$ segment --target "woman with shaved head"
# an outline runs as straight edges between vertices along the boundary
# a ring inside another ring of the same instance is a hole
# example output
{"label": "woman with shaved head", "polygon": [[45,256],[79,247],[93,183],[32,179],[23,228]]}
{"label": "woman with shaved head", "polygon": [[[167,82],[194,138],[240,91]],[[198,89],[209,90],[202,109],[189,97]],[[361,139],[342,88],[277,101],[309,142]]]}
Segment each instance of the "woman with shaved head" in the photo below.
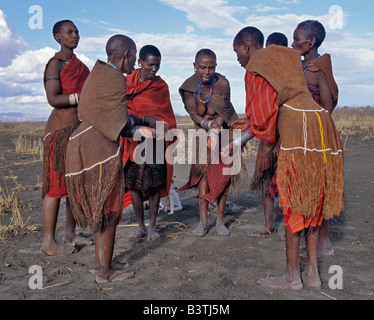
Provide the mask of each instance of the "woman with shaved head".
{"label": "woman with shaved head", "polygon": [[[64,178],[65,166],[66,147],[70,135],[79,125],[79,120],[77,116],[77,107],[81,91],[89,72],[87,66],[78,59],[74,52],[78,45],[80,38],[78,29],[71,20],[63,20],[56,23],[53,28],[53,36],[60,45],[60,50],[47,63],[44,73],[44,86],[46,91],[47,99],[53,110],[46,124],[43,147],[43,184],[42,195],[44,199],[43,206],[43,237],[41,251],[47,255],[68,255],[77,251],[77,244],[92,244],[92,241],[75,235],[75,222],[71,214],[70,203]],[[59,244],[54,237],[61,198],[66,198],[66,224],[63,244]]]}
{"label": "woman with shaved head", "polygon": [[124,270],[124,264],[112,262],[116,227],[121,217],[124,186],[124,173],[122,163],[120,141],[119,136],[139,125],[147,124],[134,115],[128,116],[126,81],[123,74],[132,72],[136,58],[136,46],[132,39],[123,35],[115,35],[109,39],[106,47],[108,58],[107,62],[98,60],[92,70],[82,91],[78,109],[78,115],[82,123],[70,138],[67,149],[66,180],[74,217],[80,227],[84,228],[88,227],[94,232],[95,238],[96,257],[94,271],[97,283],[103,283],[115,281],[121,281],[134,276],[134,273]]}

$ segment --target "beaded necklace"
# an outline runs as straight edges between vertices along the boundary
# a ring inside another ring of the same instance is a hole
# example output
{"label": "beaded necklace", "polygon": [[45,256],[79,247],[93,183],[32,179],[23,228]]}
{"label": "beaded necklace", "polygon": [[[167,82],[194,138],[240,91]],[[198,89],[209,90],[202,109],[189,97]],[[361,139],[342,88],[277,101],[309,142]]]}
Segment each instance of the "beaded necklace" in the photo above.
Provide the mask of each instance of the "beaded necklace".
{"label": "beaded necklace", "polygon": [[[320,54],[316,54],[318,55],[310,61],[310,62],[320,57]],[[307,66],[303,67],[303,73],[305,73],[307,69]]]}
{"label": "beaded necklace", "polygon": [[[65,58],[64,62],[65,64],[69,64],[69,63],[71,59],[70,57],[70,59],[66,57],[66,56],[64,53]],[[73,53],[73,55],[74,55],[74,54]]]}
{"label": "beaded necklace", "polygon": [[115,69],[117,69],[115,65],[111,62],[107,62],[107,64],[111,66]]}
{"label": "beaded necklace", "polygon": [[198,78],[198,98],[200,102],[204,104],[208,102],[210,100],[213,90],[214,77],[213,76],[211,86],[207,100],[203,101],[200,97],[201,88],[200,83],[200,78]]}

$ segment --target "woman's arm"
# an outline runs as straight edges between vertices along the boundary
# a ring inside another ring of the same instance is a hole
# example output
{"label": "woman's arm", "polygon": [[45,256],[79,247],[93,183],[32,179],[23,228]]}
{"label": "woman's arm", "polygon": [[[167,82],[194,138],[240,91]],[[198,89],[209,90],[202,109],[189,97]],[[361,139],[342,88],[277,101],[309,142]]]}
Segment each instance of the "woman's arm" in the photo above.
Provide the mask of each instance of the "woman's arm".
{"label": "woman's arm", "polygon": [[331,114],[334,108],[334,106],[333,97],[329,88],[327,80],[324,72],[320,71],[317,72],[318,78],[318,82],[320,94],[320,103],[322,107],[329,111],[330,115]]}
{"label": "woman's arm", "polygon": [[61,108],[66,108],[72,106],[73,100],[71,96],[69,100],[69,94],[64,94],[61,92],[60,73],[63,68],[63,62],[57,59],[53,59],[47,66],[46,75],[46,79],[45,88],[48,102],[52,107]]}

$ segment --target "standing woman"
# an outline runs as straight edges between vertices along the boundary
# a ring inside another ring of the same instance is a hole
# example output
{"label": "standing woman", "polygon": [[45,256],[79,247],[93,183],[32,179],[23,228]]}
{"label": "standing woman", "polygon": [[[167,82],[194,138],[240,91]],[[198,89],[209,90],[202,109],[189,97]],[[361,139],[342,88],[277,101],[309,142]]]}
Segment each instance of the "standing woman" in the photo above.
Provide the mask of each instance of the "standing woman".
{"label": "standing woman", "polygon": [[[308,90],[300,65],[300,54],[294,50],[281,46],[272,46],[262,49],[259,41],[263,33],[255,27],[245,27],[237,34],[233,43],[233,48],[237,55],[239,63],[246,69],[245,81],[246,93],[246,119],[238,123],[250,137],[273,139],[278,129],[280,143],[275,180],[279,195],[279,204],[283,212],[286,234],[286,265],[285,272],[279,276],[260,279],[258,283],[266,287],[299,290],[305,285],[318,288],[322,285],[318,270],[317,249],[318,231],[323,219],[331,219],[342,211],[344,200],[344,158],[343,147],[337,130],[329,112],[318,105],[312,98]],[[299,252],[300,239],[302,230],[305,230],[307,257],[306,266],[300,275]],[[269,106],[270,97],[274,98]]]}
{"label": "standing woman", "polygon": [[338,87],[334,79],[332,69],[331,57],[328,53],[321,55],[318,53],[318,49],[324,40],[326,33],[322,24],[315,20],[308,20],[300,23],[295,30],[293,36],[294,41],[291,45],[294,49],[298,50],[304,58],[302,64],[304,75],[308,84],[308,88],[316,102],[331,113],[337,105],[338,97]]}
{"label": "standing woman", "polygon": [[[153,163],[144,162],[140,164],[135,161],[134,154],[134,150],[138,146],[138,142],[132,139],[131,134],[127,137],[122,139],[123,153],[123,164],[125,167],[125,181],[126,193],[124,197],[124,208],[130,204],[130,196],[139,226],[135,233],[136,237],[141,238],[147,234],[147,240],[157,240],[160,236],[156,227],[156,220],[159,208],[160,198],[165,197],[169,194],[173,173],[173,165],[163,157],[163,161],[156,161],[156,152],[159,147],[159,143],[153,138]],[[152,45],[146,45],[140,49],[138,63],[140,68],[133,71],[127,78],[128,110],[130,114],[134,114],[140,118],[151,127],[156,128],[156,121],[160,121],[164,122],[165,135],[167,129],[176,129],[176,120],[170,100],[170,95],[168,85],[161,77],[156,75],[160,67],[161,61],[161,54],[158,48]],[[146,228],[144,218],[144,211],[143,202],[149,199],[149,210],[150,220],[148,230]],[[170,152],[171,148],[168,148],[172,141],[165,141],[164,145],[166,152]]]}
{"label": "standing woman", "polygon": [[[66,186],[64,178],[65,170],[66,147],[70,136],[80,124],[77,114],[77,106],[82,88],[90,70],[77,58],[73,51],[77,48],[80,38],[78,29],[71,20],[63,20],[56,23],[53,28],[54,39],[60,44],[61,48],[48,62],[45,68],[43,80],[48,102],[53,110],[47,122],[44,135],[43,174],[43,184],[42,195],[44,199],[43,208],[43,238],[41,250],[45,255],[64,255],[76,252],[78,244],[92,244],[92,241],[85,240],[75,236],[75,222],[72,215]],[[55,233],[60,200],[66,196],[66,222],[64,244],[58,244],[55,238]]]}
{"label": "standing woman", "polygon": [[[337,104],[338,98],[338,87],[333,76],[331,58],[330,54],[319,55],[318,49],[324,40],[326,33],[322,24],[315,20],[307,20],[300,23],[295,30],[293,36],[294,40],[291,46],[295,49],[299,51],[304,58],[302,65],[305,78],[307,82],[308,88],[314,100],[331,114]],[[329,236],[329,228],[327,220],[323,220],[319,233],[318,256],[329,255],[333,255],[334,251]]]}

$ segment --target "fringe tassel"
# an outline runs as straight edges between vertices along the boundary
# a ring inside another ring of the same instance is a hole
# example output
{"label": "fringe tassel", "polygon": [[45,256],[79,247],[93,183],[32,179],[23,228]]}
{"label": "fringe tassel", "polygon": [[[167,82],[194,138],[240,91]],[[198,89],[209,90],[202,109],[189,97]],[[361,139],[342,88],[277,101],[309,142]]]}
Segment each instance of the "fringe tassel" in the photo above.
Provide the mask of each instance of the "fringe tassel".
{"label": "fringe tassel", "polygon": [[50,155],[50,146],[54,138],[53,159],[52,168],[59,173],[60,177],[65,175],[65,169],[66,157],[67,145],[70,137],[73,132],[77,129],[80,123],[77,119],[77,123],[73,125],[50,133],[45,136],[43,143],[43,179],[42,196],[43,200],[45,196],[48,191],[49,191],[50,181],[49,166],[50,167],[49,159]]}
{"label": "fringe tassel", "polygon": [[307,218],[314,217],[315,215],[320,193],[321,183],[324,188],[323,214],[325,219],[330,219],[336,215],[339,215],[343,208],[344,186],[343,167],[344,163],[343,154],[333,155],[326,153],[324,157],[321,153],[315,152],[308,152],[304,155],[304,150],[295,150],[291,152],[283,151],[279,153],[277,174],[282,183],[288,198],[291,199],[292,207],[292,214],[300,214]]}
{"label": "fringe tassel", "polygon": [[[93,232],[97,232],[105,225],[107,221],[119,218],[122,212],[122,206],[124,187],[124,176],[121,157],[116,157],[100,166],[97,166],[90,170],[86,171],[79,175],[66,177],[66,182],[72,208],[73,215],[78,226],[82,228],[90,228]],[[106,207],[107,201],[113,201],[113,195],[117,203],[111,203],[114,209]],[[110,194],[113,192],[118,194]],[[116,186],[118,182],[118,189]]]}
{"label": "fringe tassel", "polygon": [[242,157],[241,164],[241,169],[239,173],[231,177],[231,183],[232,193],[234,197],[237,197],[242,189],[242,181],[248,179],[248,173],[247,168],[245,164],[244,160]]}
{"label": "fringe tassel", "polygon": [[[278,145],[278,141],[271,144],[260,142],[256,158],[255,166],[255,170],[247,190],[262,194],[270,185],[273,177],[276,171],[277,159],[277,154],[275,151]],[[276,150],[279,151],[279,148]]]}

